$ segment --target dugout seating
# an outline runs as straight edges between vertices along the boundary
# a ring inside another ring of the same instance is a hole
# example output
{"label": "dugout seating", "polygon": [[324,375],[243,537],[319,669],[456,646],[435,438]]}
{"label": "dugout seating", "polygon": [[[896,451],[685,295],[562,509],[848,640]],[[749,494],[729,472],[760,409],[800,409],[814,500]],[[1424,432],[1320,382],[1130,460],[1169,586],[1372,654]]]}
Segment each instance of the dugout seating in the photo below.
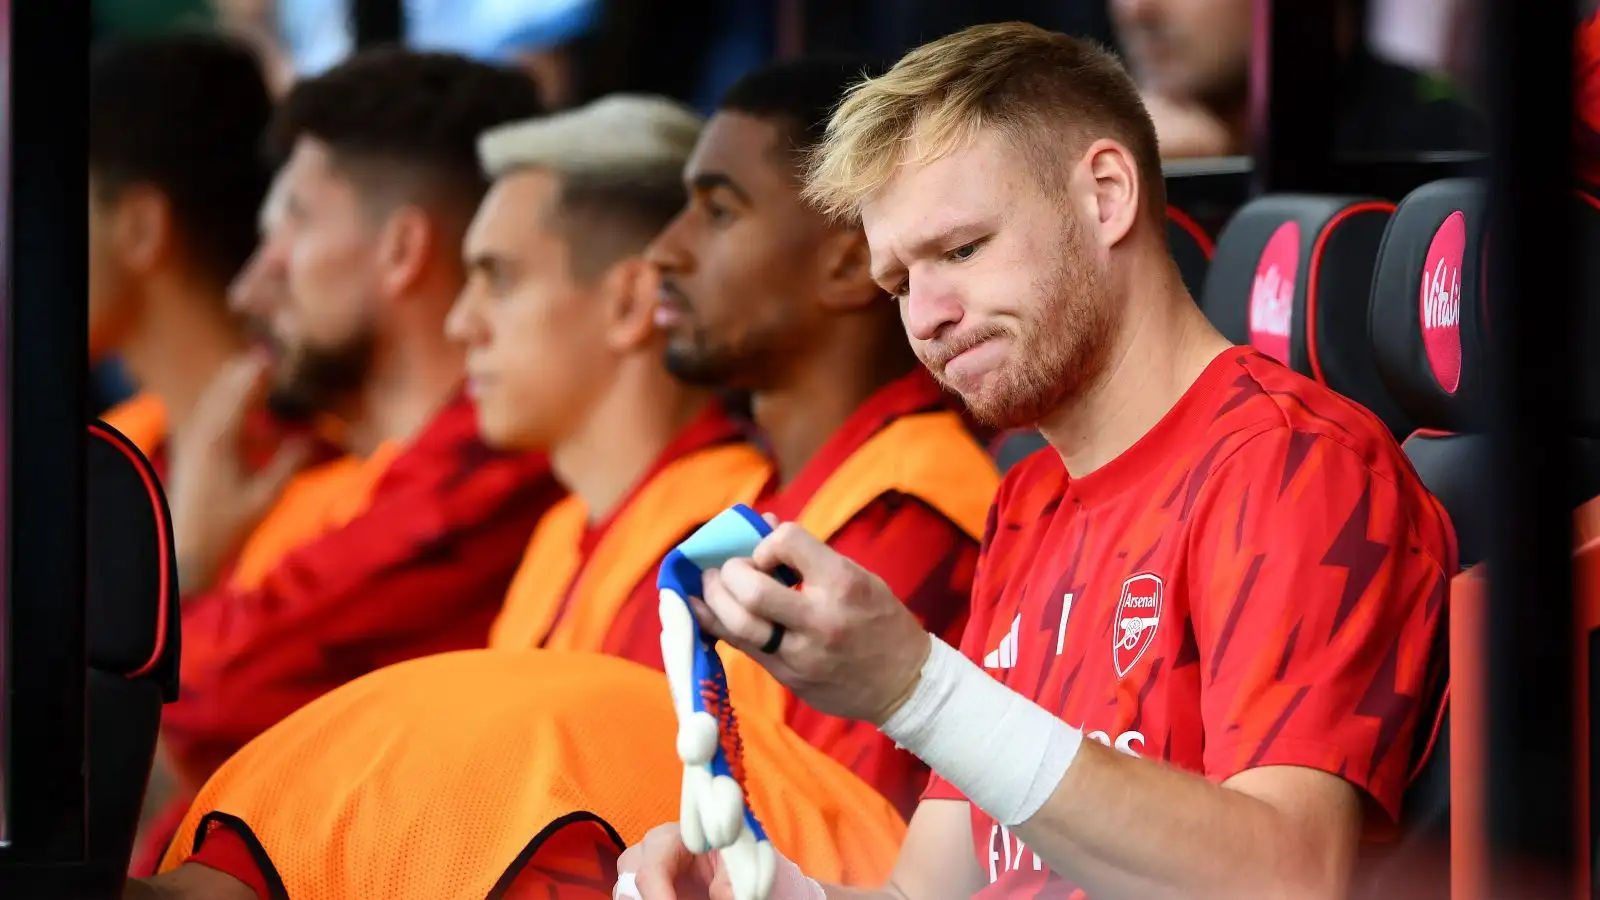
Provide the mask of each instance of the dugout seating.
{"label": "dugout seating", "polygon": [[[1402,445],[1423,481],[1447,508],[1455,526],[1464,570],[1485,560],[1490,510],[1484,488],[1490,475],[1485,425],[1488,349],[1492,329],[1484,278],[1486,233],[1483,185],[1474,179],[1452,179],[1425,184],[1401,201],[1385,233],[1372,289],[1371,329],[1373,354],[1384,386],[1419,427]],[[1487,686],[1479,648],[1487,627],[1484,570],[1470,569],[1454,579],[1449,603],[1448,708],[1434,730],[1433,753],[1422,760],[1407,802],[1407,829],[1416,842],[1448,840],[1451,878],[1427,893],[1462,900],[1485,896],[1482,773]],[[1575,587],[1591,640],[1600,624],[1600,544],[1582,542],[1600,524],[1600,509],[1593,500],[1600,487],[1600,366],[1586,365],[1580,373],[1580,400],[1570,436],[1580,469],[1569,503],[1578,511]],[[1600,203],[1581,193],[1574,193],[1578,238],[1586,261],[1582,297],[1600,297],[1600,267],[1593,262],[1593,248],[1600,248]],[[1580,346],[1600,341],[1600,309],[1593,302],[1582,304]],[[1586,734],[1594,725],[1585,719],[1579,726]],[[1580,697],[1580,709],[1588,710],[1587,697]]]}
{"label": "dugout seating", "polygon": [[90,425],[87,451],[85,632],[88,667],[86,686],[86,794],[89,858],[98,863],[115,863],[119,872],[127,869],[156,748],[162,705],[177,698],[180,642],[178,573],[166,498],[150,462],[124,435],[98,420]]}
{"label": "dugout seating", "polygon": [[1423,185],[1402,200],[1389,223],[1372,283],[1371,342],[1378,373],[1387,391],[1417,426],[1403,446],[1422,480],[1448,510],[1456,528],[1462,568],[1481,562],[1487,545],[1486,522],[1484,404],[1485,379],[1483,265],[1485,208],[1481,182],[1469,179],[1447,179]]}
{"label": "dugout seating", "polygon": [[1235,344],[1246,344],[1366,406],[1400,439],[1411,431],[1409,420],[1383,388],[1368,348],[1368,300],[1380,242],[1395,205],[1372,197],[1286,194],[1263,196],[1242,207],[1219,235],[1215,258],[1201,296],[1201,307],[1215,326]]}
{"label": "dugout seating", "polygon": [[[1455,527],[1461,568],[1481,562],[1485,549],[1483,399],[1485,359],[1481,339],[1481,292],[1484,205],[1480,183],[1462,178],[1427,183],[1406,196],[1396,208],[1383,234],[1370,294],[1370,350],[1385,392],[1417,428],[1401,445],[1424,483],[1444,505]],[[1439,636],[1440,687],[1426,707],[1437,711],[1419,723],[1417,764],[1403,810],[1402,839],[1374,871],[1374,894],[1403,883],[1411,894],[1424,884],[1426,897],[1448,898],[1455,882],[1472,878],[1423,878],[1447,847],[1452,867],[1460,855],[1453,842],[1457,820],[1469,807],[1454,803],[1459,789],[1452,779],[1469,769],[1452,763],[1475,749],[1455,746],[1473,722],[1452,729],[1457,713],[1457,670],[1478,664],[1480,653],[1459,652],[1460,623],[1454,620],[1461,579],[1452,585],[1447,627]]]}

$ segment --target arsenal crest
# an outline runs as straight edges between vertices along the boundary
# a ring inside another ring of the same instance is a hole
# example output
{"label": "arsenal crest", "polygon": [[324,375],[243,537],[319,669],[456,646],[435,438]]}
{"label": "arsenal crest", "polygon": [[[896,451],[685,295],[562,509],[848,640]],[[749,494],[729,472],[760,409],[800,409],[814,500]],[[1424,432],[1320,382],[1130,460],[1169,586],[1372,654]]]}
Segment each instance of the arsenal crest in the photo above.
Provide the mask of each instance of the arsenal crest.
{"label": "arsenal crest", "polygon": [[1140,572],[1124,581],[1115,614],[1113,632],[1113,660],[1119,679],[1126,676],[1153,642],[1160,620],[1163,602],[1163,581],[1158,575]]}

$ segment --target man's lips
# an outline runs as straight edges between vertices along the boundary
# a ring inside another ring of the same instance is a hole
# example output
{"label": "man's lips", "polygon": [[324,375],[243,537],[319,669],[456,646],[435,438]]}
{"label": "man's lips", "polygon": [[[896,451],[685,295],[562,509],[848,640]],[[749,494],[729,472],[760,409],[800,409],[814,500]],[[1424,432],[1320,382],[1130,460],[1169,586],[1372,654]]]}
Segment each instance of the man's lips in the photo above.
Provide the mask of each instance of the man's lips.
{"label": "man's lips", "polygon": [[981,374],[999,367],[1007,350],[1006,341],[995,335],[991,335],[959,347],[952,353],[943,357],[936,369],[947,383],[958,388],[969,382],[975,382]]}
{"label": "man's lips", "polygon": [[664,282],[657,294],[656,304],[652,312],[654,324],[660,329],[672,328],[682,322],[685,317],[688,306],[681,292]]}
{"label": "man's lips", "polygon": [[481,395],[494,381],[492,374],[486,371],[468,369],[464,389],[468,397],[475,398]]}

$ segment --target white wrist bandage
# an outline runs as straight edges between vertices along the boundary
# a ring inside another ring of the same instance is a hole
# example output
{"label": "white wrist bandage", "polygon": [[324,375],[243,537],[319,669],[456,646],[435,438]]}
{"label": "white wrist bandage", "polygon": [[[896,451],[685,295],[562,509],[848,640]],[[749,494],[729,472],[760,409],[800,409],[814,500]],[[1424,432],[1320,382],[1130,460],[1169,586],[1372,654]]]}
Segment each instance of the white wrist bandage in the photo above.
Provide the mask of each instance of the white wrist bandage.
{"label": "white wrist bandage", "polygon": [[1082,744],[1084,734],[993,678],[947,643],[931,636],[931,651],[912,696],[879,729],[899,745],[913,753],[1003,826],[1011,827],[1024,823],[1038,811],[1058,785]]}

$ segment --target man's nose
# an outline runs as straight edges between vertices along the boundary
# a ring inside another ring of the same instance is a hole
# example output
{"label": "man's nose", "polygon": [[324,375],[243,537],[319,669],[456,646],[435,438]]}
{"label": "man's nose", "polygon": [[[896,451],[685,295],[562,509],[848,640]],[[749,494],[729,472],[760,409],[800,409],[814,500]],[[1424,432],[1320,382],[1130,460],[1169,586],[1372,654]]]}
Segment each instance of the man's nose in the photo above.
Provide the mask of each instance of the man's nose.
{"label": "man's nose", "polygon": [[668,224],[647,247],[644,255],[646,260],[657,269],[664,272],[685,271],[689,266],[689,258],[682,239],[683,217],[680,215]]}
{"label": "man's nose", "polygon": [[913,340],[922,341],[932,340],[951,327],[957,325],[964,317],[964,309],[958,296],[946,285],[928,281],[913,279],[906,293],[900,300],[902,316],[908,336]]}
{"label": "man's nose", "polygon": [[269,282],[272,277],[268,271],[269,261],[264,248],[258,248],[235,278],[228,290],[228,303],[231,311],[242,314],[257,314],[263,312],[270,293]]}
{"label": "man's nose", "polygon": [[477,317],[474,310],[470,287],[460,294],[448,313],[444,325],[445,334],[448,339],[461,344],[471,344],[479,330],[476,326]]}

